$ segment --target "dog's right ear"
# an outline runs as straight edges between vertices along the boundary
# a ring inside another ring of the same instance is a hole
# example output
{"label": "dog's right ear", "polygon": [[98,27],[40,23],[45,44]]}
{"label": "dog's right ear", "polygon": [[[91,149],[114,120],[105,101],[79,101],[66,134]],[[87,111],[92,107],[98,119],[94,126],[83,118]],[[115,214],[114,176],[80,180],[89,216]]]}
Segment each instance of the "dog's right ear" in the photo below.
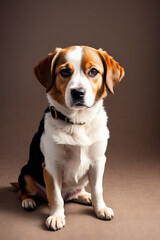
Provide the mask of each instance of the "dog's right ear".
{"label": "dog's right ear", "polygon": [[34,67],[34,72],[37,78],[42,85],[46,88],[46,92],[47,92],[51,89],[53,81],[52,76],[52,71],[54,63],[61,49],[60,48],[56,48],[55,52],[48,54],[48,56],[44,59],[39,62],[39,64]]}
{"label": "dog's right ear", "polygon": [[113,89],[121,80],[124,76],[125,73],[123,68],[119,65],[119,63],[114,60],[109,54],[101,49],[98,49],[98,51],[101,57],[102,57],[102,62],[103,60],[106,70],[107,74],[106,75],[106,81],[105,79],[106,85],[110,93],[114,94],[114,90]]}

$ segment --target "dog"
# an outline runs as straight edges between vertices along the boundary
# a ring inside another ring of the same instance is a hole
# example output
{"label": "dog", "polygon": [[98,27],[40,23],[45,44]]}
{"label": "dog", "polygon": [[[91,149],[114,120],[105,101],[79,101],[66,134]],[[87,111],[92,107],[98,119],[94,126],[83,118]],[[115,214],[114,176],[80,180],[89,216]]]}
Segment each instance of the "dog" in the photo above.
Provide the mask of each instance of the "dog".
{"label": "dog", "polygon": [[[109,136],[109,131],[107,127],[107,115],[103,105],[103,99],[107,96],[108,92],[114,94],[113,88],[119,83],[124,75],[124,69],[106,52],[101,49],[96,49],[86,46],[72,46],[64,49],[57,48],[38,64],[34,69],[35,74],[40,83],[45,87],[49,106],[45,111],[39,127],[38,131],[34,136],[30,147],[29,162],[22,168],[18,179],[18,183],[12,183],[15,187],[19,188],[18,195],[22,202],[22,207],[27,210],[33,210],[36,206],[36,200],[35,196],[43,197],[47,196],[47,200],[50,208],[50,215],[45,222],[48,229],[55,231],[65,227],[64,203],[68,201],[72,201],[93,206],[95,213],[99,219],[110,220],[114,217],[114,211],[106,205],[103,199],[103,188],[102,183],[106,159],[105,154]],[[86,192],[85,188],[89,182],[91,190],[91,194]]]}

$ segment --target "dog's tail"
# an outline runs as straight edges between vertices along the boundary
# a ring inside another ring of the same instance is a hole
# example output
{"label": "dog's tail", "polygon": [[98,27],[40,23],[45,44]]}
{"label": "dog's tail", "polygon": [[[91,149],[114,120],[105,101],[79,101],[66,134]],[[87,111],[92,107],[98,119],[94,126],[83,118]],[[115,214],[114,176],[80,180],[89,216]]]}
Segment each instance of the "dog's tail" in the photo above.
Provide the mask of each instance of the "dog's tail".
{"label": "dog's tail", "polygon": [[15,188],[18,190],[20,189],[19,183],[17,182],[11,182],[10,184]]}

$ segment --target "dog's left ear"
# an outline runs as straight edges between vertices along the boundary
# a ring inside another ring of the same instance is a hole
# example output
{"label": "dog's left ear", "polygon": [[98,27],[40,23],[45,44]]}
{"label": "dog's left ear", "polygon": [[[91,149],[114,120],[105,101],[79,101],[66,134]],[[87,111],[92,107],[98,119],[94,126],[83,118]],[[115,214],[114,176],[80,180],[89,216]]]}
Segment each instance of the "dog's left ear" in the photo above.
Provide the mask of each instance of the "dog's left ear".
{"label": "dog's left ear", "polygon": [[125,73],[124,74],[124,69],[106,52],[101,49],[98,49],[98,51],[102,59],[106,72],[106,84],[109,91],[113,94],[114,94],[114,92],[113,88],[120,82],[123,77]]}
{"label": "dog's left ear", "polygon": [[52,53],[48,54],[48,56],[39,62],[39,64],[34,67],[34,72],[37,78],[41,84],[45,87],[47,92],[51,89],[53,83],[53,79],[52,72],[53,67],[56,57],[59,53],[60,52],[60,48],[56,48],[56,50]]}

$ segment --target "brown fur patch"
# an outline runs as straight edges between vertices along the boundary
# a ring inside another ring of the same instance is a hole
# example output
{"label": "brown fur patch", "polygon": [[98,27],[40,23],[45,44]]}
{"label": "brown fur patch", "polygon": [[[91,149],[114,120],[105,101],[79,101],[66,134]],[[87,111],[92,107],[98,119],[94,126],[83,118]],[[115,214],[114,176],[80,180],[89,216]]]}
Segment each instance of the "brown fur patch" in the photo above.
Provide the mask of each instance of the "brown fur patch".
{"label": "brown fur patch", "polygon": [[21,199],[22,201],[26,199],[30,198],[30,195],[26,194],[23,194],[21,197]]}
{"label": "brown fur patch", "polygon": [[105,97],[107,94],[104,84],[103,79],[104,69],[102,61],[96,49],[88,47],[83,47],[84,54],[83,55],[82,64],[82,68],[86,75],[88,74],[86,73],[88,69],[95,68],[98,70],[99,74],[94,78],[93,79],[88,76],[87,77],[91,85],[93,93],[94,93],[96,101],[97,100],[99,100]]}
{"label": "brown fur patch", "polygon": [[29,194],[25,193],[23,194],[21,190],[21,188],[18,192],[18,198],[22,201],[28,198],[31,198]]}
{"label": "brown fur patch", "polygon": [[51,89],[52,85],[52,80],[53,82],[52,78],[51,69],[51,63],[53,58],[57,52],[55,50],[55,52],[47,56],[45,59],[41,60],[37,66],[35,66],[34,71],[35,74],[40,83],[45,87],[47,92]]}
{"label": "brown fur patch", "polygon": [[68,84],[69,80],[70,82],[70,77],[68,78],[63,78],[60,73],[61,69],[65,67],[69,68],[71,71],[72,72],[74,71],[74,67],[73,67],[72,63],[67,62],[65,56],[66,54],[69,49],[73,49],[72,48],[71,46],[70,48],[62,49],[58,57],[55,68],[54,69],[54,73],[55,79],[54,79],[52,88],[49,92],[49,95],[55,100],[62,105],[65,103],[65,94],[66,88]]}
{"label": "brown fur patch", "polygon": [[65,80],[66,81],[62,80],[62,78],[58,76],[57,76],[53,84],[53,86],[51,90],[49,91],[49,95],[60,104],[62,105],[65,104],[65,92],[67,85],[69,81],[69,79]]}
{"label": "brown fur patch", "polygon": [[10,183],[14,188],[19,189],[20,189],[19,183],[17,182],[13,182],[11,183]]}
{"label": "brown fur patch", "polygon": [[35,195],[36,193],[36,185],[35,181],[30,175],[26,175],[25,177],[26,185],[25,190],[26,188],[26,193],[30,195]]}
{"label": "brown fur patch", "polygon": [[46,186],[47,198],[48,198],[49,206],[52,210],[54,207],[54,184],[53,179],[49,172],[45,169],[45,165],[44,163],[42,164],[43,170],[44,178]]}
{"label": "brown fur patch", "polygon": [[102,58],[106,67],[107,72],[106,79],[106,83],[109,91],[113,94],[114,94],[114,92],[113,88],[120,82],[124,75],[124,70],[110,55],[106,52],[101,49],[98,50],[98,51]]}

